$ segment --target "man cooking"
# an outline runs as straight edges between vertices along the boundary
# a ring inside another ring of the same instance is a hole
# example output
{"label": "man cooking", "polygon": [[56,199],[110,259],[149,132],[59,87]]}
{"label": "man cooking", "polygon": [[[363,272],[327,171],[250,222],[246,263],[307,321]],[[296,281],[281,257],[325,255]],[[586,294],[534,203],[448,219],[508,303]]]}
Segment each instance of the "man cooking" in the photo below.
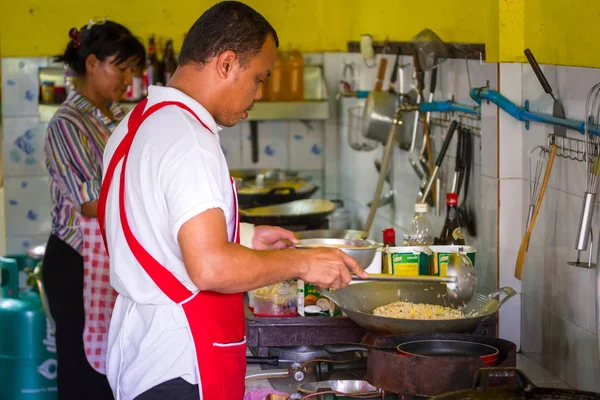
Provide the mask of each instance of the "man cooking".
{"label": "man cooking", "polygon": [[239,224],[235,187],[219,144],[219,125],[232,126],[248,116],[248,111],[261,95],[261,84],[268,77],[276,59],[278,40],[275,30],[258,12],[240,2],[226,1],[213,6],[200,17],[188,32],[179,57],[179,66],[166,87],[150,87],[148,96],[123,120],[106,145],[103,183],[98,208],[99,222],[103,228],[111,265],[111,284],[119,292],[111,322],[107,359],[107,375],[116,399],[240,400],[244,395],[245,357],[246,348],[243,292],[292,278],[299,278],[322,287],[343,288],[351,281],[351,271],[366,278],[354,259],[337,249],[286,249],[286,243],[296,242],[291,232],[276,227],[256,227],[253,239],[253,250],[239,245]]}

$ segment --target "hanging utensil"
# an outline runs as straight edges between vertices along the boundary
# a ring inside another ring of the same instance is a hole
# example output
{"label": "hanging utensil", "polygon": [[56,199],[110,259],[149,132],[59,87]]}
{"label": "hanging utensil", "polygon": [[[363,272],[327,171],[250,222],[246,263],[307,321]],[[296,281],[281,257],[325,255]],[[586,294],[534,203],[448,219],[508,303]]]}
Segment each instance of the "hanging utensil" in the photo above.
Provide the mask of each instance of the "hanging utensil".
{"label": "hanging utensil", "polygon": [[[392,94],[402,94],[402,91],[397,88],[397,86],[399,71],[399,62],[401,54],[401,46],[398,46],[397,49],[396,57],[393,68],[389,87],[388,92]],[[400,78],[400,84],[398,87],[401,87],[402,79],[402,75]]]}
{"label": "hanging utensil", "polygon": [[557,149],[556,144],[552,144],[550,153],[541,187],[533,215],[530,221],[530,224],[522,241],[517,258],[515,272],[515,277],[521,281],[522,277],[523,269],[526,255],[526,251],[531,234],[534,225],[541,207],[542,202],[549,180],[552,167],[555,157]]}
{"label": "hanging utensil", "polygon": [[[525,49],[524,52],[532,68],[545,92],[551,96],[554,100],[553,107],[553,116],[565,119],[565,114],[562,102],[558,100],[554,94],[552,89],[530,49]],[[566,137],[566,132],[567,128],[562,126],[554,125],[554,134],[562,137]]]}
{"label": "hanging utensil", "polygon": [[462,163],[463,145],[463,135],[464,135],[462,127],[459,127],[457,134],[457,141],[455,159],[455,167],[451,189],[451,193],[455,193],[459,194],[460,187],[459,184],[459,178],[463,171],[462,167],[463,167]]}
{"label": "hanging utensil", "polygon": [[393,112],[393,119],[391,122],[387,140],[381,165],[381,169],[374,196],[365,225],[363,230],[369,232],[373,224],[376,212],[379,205],[381,195],[391,156],[396,133],[396,129],[399,124],[401,124],[401,113],[398,109]]}
{"label": "hanging utensil", "polygon": [[251,158],[253,163],[257,163],[259,162],[259,158],[258,125],[258,121],[256,121],[252,120],[251,122],[250,120],[251,146]]}
{"label": "hanging utensil", "polygon": [[[586,144],[585,149],[584,159],[586,163],[586,189],[580,215],[578,235],[575,247],[577,251],[577,261],[569,264],[580,267],[594,268],[591,262],[591,249],[588,264],[580,263],[580,253],[587,250],[590,242],[591,227],[596,200],[596,194],[600,177],[600,155],[598,151],[600,147],[600,137],[590,134],[588,118],[586,118],[584,128],[585,140]],[[596,84],[589,92],[586,100],[585,111],[585,115],[594,118],[594,123],[598,123],[600,116],[600,84]]]}
{"label": "hanging utensil", "polygon": [[477,237],[477,225],[476,216],[472,206],[472,202],[468,202],[469,197],[468,196],[471,176],[471,172],[473,165],[473,135],[469,128],[463,128],[464,137],[463,142],[463,148],[462,167],[463,173],[459,181],[459,195],[460,193],[460,187],[464,188],[462,199],[458,209],[459,215],[464,226],[472,237]]}
{"label": "hanging utensil", "polygon": [[[529,185],[530,199],[528,216],[527,217],[526,230],[528,230],[531,223],[531,220],[535,211],[535,207],[540,193],[540,181],[548,159],[549,151],[545,146],[536,146],[528,152],[529,162]],[[527,245],[526,252],[529,248],[529,242]]]}
{"label": "hanging utensil", "polygon": [[387,59],[385,56],[389,50],[389,42],[386,37],[383,47],[378,71],[376,83],[374,91],[378,92],[382,90],[385,74],[387,67]]}
{"label": "hanging utensil", "polygon": [[450,126],[437,159],[435,163],[435,168],[434,168],[430,178],[421,198],[420,202],[423,203],[425,202],[434,182],[442,163],[451,140],[458,125],[458,121],[453,120]]}

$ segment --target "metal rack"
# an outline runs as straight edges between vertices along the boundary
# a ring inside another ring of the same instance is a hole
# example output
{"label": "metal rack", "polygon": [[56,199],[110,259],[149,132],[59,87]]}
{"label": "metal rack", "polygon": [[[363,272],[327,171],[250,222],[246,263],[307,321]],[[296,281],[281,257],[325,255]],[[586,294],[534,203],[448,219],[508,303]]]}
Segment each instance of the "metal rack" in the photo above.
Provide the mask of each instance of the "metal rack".
{"label": "metal rack", "polygon": [[[586,146],[586,140],[559,136],[552,134],[548,134],[547,142],[549,147],[554,143],[557,147],[556,156],[580,162],[585,162]],[[596,157],[600,151],[600,146],[596,143],[589,143],[587,153],[589,158]]]}

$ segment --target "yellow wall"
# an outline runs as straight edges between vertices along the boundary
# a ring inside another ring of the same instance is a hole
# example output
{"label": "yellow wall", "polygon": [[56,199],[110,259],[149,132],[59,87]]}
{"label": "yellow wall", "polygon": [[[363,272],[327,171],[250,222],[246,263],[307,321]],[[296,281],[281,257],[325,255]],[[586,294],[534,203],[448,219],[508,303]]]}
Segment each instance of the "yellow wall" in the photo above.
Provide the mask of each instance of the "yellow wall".
{"label": "yellow wall", "polygon": [[[248,4],[260,11],[276,28],[284,49],[291,42],[297,44],[302,51],[345,50],[347,40],[358,40],[363,33],[371,33],[376,40],[384,39],[387,34],[393,40],[409,40],[423,28],[432,28],[444,41],[483,42],[490,44],[493,55],[497,40],[497,0],[276,0],[246,0]],[[215,0],[104,0],[100,1],[48,0],[0,0],[0,25],[2,29],[1,44],[3,56],[21,56],[54,55],[61,51],[68,41],[68,30],[73,26],[82,26],[91,16],[107,16],[120,22],[145,39],[151,33],[174,38],[176,47],[180,45],[184,33],[204,10],[214,4]]]}
{"label": "yellow wall", "polygon": [[[424,28],[431,28],[445,41],[483,43],[487,45],[488,61],[524,62],[523,49],[529,46],[541,63],[600,67],[596,27],[600,21],[600,0],[338,0],[245,0],[269,19],[278,32],[284,49],[291,43],[297,44],[302,51],[345,50],[347,40],[358,40],[362,33],[370,33],[379,41],[387,35],[393,40],[407,41]],[[199,15],[216,0],[131,0],[124,2],[117,0],[86,1],[82,0],[0,0],[0,46],[3,56],[26,56],[53,55],[59,53],[67,43],[69,27],[83,25],[91,16],[106,16],[124,24],[145,40],[151,33],[174,38],[176,47],[180,45],[184,33]]]}

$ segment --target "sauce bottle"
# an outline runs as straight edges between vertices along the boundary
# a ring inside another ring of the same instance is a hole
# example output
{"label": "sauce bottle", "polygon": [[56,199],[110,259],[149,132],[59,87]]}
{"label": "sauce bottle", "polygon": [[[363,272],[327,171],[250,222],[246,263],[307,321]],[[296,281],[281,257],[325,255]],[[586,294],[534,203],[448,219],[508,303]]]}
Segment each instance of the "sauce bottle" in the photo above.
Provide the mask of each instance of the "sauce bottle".
{"label": "sauce bottle", "polygon": [[446,193],[446,199],[447,211],[446,218],[439,240],[439,245],[465,245],[465,237],[458,211],[458,195],[455,193]]}
{"label": "sauce bottle", "polygon": [[[386,251],[388,247],[396,247],[396,236],[394,228],[388,228],[383,231],[383,243],[386,249]],[[382,274],[392,274],[391,253],[384,251],[382,258]]]}
{"label": "sauce bottle", "polygon": [[172,39],[168,39],[166,43],[165,53],[164,58],[162,65],[163,79],[163,83],[166,84],[170,79],[175,71],[177,67],[177,60],[175,59]]}

